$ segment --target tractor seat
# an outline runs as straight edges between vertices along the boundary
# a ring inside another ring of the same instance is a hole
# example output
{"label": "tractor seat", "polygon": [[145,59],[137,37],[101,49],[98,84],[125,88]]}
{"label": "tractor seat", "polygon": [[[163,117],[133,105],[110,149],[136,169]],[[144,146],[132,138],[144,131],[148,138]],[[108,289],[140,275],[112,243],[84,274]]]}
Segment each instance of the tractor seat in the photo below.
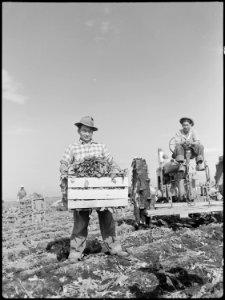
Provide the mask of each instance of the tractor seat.
{"label": "tractor seat", "polygon": [[[186,160],[189,155],[189,159],[194,159],[196,156],[194,153],[192,148],[185,148],[184,151],[185,149],[184,153],[184,157]],[[174,152],[172,154],[172,158],[175,159],[176,158]]]}

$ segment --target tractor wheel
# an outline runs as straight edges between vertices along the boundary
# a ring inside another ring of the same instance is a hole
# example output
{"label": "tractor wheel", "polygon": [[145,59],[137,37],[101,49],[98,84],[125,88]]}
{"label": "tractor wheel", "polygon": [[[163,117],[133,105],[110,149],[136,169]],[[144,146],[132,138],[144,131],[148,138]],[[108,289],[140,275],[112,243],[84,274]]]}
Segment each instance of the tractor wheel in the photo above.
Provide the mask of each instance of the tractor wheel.
{"label": "tractor wheel", "polygon": [[139,224],[140,220],[140,214],[139,203],[139,199],[140,197],[138,192],[137,191],[137,182],[136,182],[134,187],[133,194],[133,201],[134,209],[134,213],[136,224]]}
{"label": "tractor wheel", "polygon": [[174,153],[175,147],[176,146],[175,137],[172,137],[169,142],[169,148],[172,153]]}

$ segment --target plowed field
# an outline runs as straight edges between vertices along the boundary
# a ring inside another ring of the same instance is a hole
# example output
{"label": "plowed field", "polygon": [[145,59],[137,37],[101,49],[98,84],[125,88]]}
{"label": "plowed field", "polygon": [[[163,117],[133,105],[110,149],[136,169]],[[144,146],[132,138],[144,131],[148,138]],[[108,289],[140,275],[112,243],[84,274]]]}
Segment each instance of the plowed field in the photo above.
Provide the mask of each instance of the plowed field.
{"label": "plowed field", "polygon": [[117,222],[117,233],[120,238],[123,249],[129,253],[129,257],[121,258],[105,254],[104,246],[101,240],[98,222],[97,213],[93,211],[89,226],[88,244],[82,261],[72,264],[67,259],[69,252],[70,236],[73,224],[73,214],[68,211],[58,211],[48,208],[46,215],[46,223],[38,226],[28,224],[20,226],[18,221],[13,224],[3,223],[2,250],[3,254],[3,282],[2,293],[5,298],[95,298],[213,298],[223,297],[223,225],[221,215],[205,216],[198,216],[193,219],[163,218],[153,220],[150,228],[140,228],[135,231],[132,205],[123,212],[118,211],[115,215]]}

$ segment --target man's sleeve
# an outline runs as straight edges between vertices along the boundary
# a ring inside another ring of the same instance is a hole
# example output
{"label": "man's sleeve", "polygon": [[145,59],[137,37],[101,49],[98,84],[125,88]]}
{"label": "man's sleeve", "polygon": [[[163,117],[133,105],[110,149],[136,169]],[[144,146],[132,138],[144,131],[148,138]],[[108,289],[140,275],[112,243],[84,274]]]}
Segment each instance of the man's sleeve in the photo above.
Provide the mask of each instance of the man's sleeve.
{"label": "man's sleeve", "polygon": [[110,163],[113,161],[113,158],[110,154],[108,150],[104,144],[103,143],[102,149],[102,153],[104,158]]}
{"label": "man's sleeve", "polygon": [[102,152],[104,159],[105,157],[107,161],[113,165],[113,169],[117,170],[121,170],[117,163],[115,162],[113,158],[110,154],[106,146],[103,144],[103,148]]}
{"label": "man's sleeve", "polygon": [[175,135],[175,142],[176,144],[180,144],[182,141],[181,135],[180,132],[177,132]]}
{"label": "man's sleeve", "polygon": [[[61,161],[60,159],[60,185],[61,191],[63,195],[63,201],[65,202],[67,197],[67,184],[68,170],[71,163],[72,165],[73,160],[72,145],[69,145],[65,151],[63,156],[62,159]],[[66,205],[65,203],[63,204]]]}
{"label": "man's sleeve", "polygon": [[199,142],[200,144],[200,140],[198,135],[197,132],[192,130],[192,135],[194,143],[195,142]]}
{"label": "man's sleeve", "polygon": [[73,158],[72,147],[70,144],[65,151],[63,156],[62,159],[61,161],[60,159],[60,171],[61,175],[67,175],[68,171],[68,169],[69,165],[73,162]]}
{"label": "man's sleeve", "polygon": [[67,164],[71,164],[73,162],[73,158],[72,145],[69,145],[66,149],[62,158],[62,161],[66,162]]}

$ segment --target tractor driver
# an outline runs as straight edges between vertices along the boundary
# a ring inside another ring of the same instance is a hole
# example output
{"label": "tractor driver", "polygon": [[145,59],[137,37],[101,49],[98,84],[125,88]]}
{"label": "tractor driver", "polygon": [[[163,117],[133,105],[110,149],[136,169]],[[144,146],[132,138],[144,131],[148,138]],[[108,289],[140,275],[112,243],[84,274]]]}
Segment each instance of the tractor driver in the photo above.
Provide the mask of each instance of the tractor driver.
{"label": "tractor driver", "polygon": [[191,149],[192,151],[192,157],[196,157],[196,171],[200,171],[204,170],[204,148],[202,144],[201,144],[198,136],[196,132],[192,128],[194,125],[194,121],[190,118],[184,117],[179,120],[182,126],[182,128],[176,133],[175,138],[175,142],[176,144],[174,152],[172,156],[172,157],[176,159],[177,162],[182,163],[184,162],[184,153],[186,149]]}

